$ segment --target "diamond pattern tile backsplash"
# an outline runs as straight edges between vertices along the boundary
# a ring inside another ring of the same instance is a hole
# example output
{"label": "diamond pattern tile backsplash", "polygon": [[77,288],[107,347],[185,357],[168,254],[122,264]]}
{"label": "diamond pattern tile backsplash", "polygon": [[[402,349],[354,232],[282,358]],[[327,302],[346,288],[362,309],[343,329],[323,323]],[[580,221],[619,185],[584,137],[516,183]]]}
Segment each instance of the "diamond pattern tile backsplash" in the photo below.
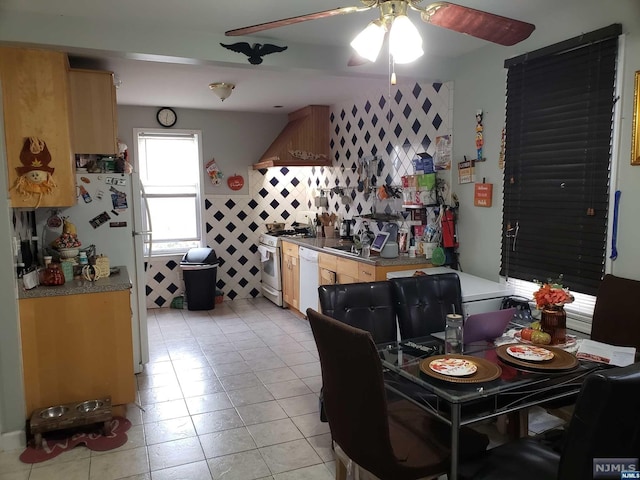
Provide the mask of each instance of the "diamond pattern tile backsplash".
{"label": "diamond pattern tile backsplash", "polygon": [[[257,249],[258,237],[267,222],[283,222],[290,224],[294,219],[296,210],[316,210],[314,199],[323,189],[329,200],[328,211],[336,213],[340,218],[351,218],[373,211],[390,213],[401,210],[401,200],[377,200],[374,191],[370,196],[358,189],[359,180],[365,182],[364,174],[358,170],[358,159],[370,160],[370,171],[377,174],[376,181],[378,186],[385,184],[400,186],[402,175],[413,174],[413,161],[422,151],[434,155],[436,136],[451,135],[453,83],[416,84],[398,87],[391,95],[364,91],[361,97],[346,103],[332,106],[330,115],[332,167],[294,167],[272,168],[260,171],[248,170],[249,195],[229,196],[209,195],[205,201],[206,242],[222,260],[217,272],[217,288],[224,292],[225,299],[250,298],[260,295],[260,267]],[[180,257],[165,257],[153,261],[147,272],[147,308],[169,307],[173,298],[184,293],[184,283],[179,265]],[[350,200],[345,203],[340,196],[328,190],[339,185]]]}

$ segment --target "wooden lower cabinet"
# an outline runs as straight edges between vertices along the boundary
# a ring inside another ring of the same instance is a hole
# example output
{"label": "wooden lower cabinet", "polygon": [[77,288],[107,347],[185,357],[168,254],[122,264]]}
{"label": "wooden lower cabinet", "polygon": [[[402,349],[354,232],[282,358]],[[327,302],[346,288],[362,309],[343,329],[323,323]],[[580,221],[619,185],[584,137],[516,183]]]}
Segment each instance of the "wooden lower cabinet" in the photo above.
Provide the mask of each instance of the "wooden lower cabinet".
{"label": "wooden lower cabinet", "polygon": [[299,310],[299,306],[300,290],[298,246],[287,242],[282,242],[282,282],[283,302],[287,305]]}
{"label": "wooden lower cabinet", "polygon": [[332,285],[336,283],[336,272],[325,268],[319,268],[319,285]]}
{"label": "wooden lower cabinet", "polygon": [[331,285],[337,283],[336,279],[337,263],[337,256],[320,252],[318,255],[319,279],[319,285]]}
{"label": "wooden lower cabinet", "polygon": [[111,292],[24,299],[19,300],[26,413],[29,418],[35,409],[55,405],[111,396],[113,406],[135,402],[135,380],[133,368],[133,355],[130,290]]}

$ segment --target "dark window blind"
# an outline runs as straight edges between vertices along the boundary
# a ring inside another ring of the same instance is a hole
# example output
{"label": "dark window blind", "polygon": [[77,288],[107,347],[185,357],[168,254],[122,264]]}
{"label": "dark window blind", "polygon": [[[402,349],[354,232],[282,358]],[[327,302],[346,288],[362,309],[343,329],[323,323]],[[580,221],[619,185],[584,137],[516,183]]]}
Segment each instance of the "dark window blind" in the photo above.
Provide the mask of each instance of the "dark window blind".
{"label": "dark window blind", "polygon": [[565,42],[561,51],[548,46],[542,55],[524,55],[518,61],[508,60],[506,123],[506,138],[503,210],[503,234],[501,274],[528,281],[554,279],[562,274],[565,285],[578,292],[594,295],[604,274],[606,248],[613,113],[618,42],[616,29],[608,28],[602,38],[594,39],[592,34],[587,44],[581,44],[582,37]]}

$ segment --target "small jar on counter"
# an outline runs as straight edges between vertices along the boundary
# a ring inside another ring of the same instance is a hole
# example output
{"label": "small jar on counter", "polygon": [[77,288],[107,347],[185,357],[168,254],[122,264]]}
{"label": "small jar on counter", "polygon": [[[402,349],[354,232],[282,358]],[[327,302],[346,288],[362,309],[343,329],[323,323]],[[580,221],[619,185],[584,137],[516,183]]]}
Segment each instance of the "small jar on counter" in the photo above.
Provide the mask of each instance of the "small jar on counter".
{"label": "small jar on counter", "polygon": [[65,279],[62,271],[58,263],[52,263],[43,271],[42,280],[42,284],[49,286],[57,286],[65,284]]}
{"label": "small jar on counter", "polygon": [[79,254],[79,264],[82,265],[88,265],[89,263],[86,252],[82,251]]}

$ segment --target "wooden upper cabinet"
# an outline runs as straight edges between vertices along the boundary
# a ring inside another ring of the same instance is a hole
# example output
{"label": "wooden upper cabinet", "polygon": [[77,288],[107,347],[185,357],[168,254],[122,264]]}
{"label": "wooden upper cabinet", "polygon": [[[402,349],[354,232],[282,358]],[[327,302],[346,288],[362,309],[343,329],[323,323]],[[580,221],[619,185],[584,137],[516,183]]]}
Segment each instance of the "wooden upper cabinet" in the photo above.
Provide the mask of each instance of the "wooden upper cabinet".
{"label": "wooden upper cabinet", "polygon": [[[0,79],[2,88],[8,176],[8,186],[12,207],[59,207],[70,206],[76,204],[75,181],[75,165],[71,147],[68,60],[64,53],[51,51],[8,47],[0,47]],[[35,170],[31,164],[26,168],[20,157],[25,141],[31,138],[36,138],[44,142],[50,155],[50,162],[40,170],[47,172],[53,171],[47,181],[48,185],[55,184],[50,193],[39,194],[44,189],[42,184],[27,184],[23,192],[32,191],[28,194],[22,194],[16,187],[19,179],[25,180],[24,174],[29,170]]]}
{"label": "wooden upper cabinet", "polygon": [[71,69],[69,73],[71,100],[72,138],[73,152],[77,154],[117,154],[117,130],[116,95],[112,72],[80,69]]}

